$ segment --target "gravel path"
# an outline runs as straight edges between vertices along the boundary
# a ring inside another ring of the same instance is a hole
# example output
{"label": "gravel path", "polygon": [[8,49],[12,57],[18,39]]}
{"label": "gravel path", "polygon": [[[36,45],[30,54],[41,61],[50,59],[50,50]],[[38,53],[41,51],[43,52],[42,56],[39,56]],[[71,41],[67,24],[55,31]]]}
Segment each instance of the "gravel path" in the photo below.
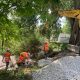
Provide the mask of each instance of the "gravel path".
{"label": "gravel path", "polygon": [[52,62],[50,65],[46,66],[39,70],[35,72],[33,72],[32,77],[33,75],[33,80],[80,80],[80,56],[65,56],[67,57],[63,57]]}

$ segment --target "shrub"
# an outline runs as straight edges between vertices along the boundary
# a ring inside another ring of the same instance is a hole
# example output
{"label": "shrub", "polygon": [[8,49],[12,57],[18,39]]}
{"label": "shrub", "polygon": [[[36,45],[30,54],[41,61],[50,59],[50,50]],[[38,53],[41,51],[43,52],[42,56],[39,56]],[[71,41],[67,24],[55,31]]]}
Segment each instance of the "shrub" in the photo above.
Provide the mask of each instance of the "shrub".
{"label": "shrub", "polygon": [[0,70],[0,80],[32,80],[32,76],[28,74],[25,74],[21,71],[20,71],[16,74],[14,74],[14,71],[6,71],[2,70],[1,72]]}

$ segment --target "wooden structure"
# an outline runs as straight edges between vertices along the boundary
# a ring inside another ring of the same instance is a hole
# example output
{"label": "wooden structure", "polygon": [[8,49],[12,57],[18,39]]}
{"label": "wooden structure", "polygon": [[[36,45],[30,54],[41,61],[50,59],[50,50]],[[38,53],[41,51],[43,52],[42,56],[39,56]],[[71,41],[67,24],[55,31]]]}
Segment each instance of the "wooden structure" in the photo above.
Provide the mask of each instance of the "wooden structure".
{"label": "wooden structure", "polygon": [[69,18],[71,25],[71,34],[69,42],[68,49],[76,53],[80,53],[80,49],[79,51],[80,47],[79,48],[80,44],[80,10],[78,9],[76,10],[72,10],[64,11],[60,11],[58,12],[60,16],[64,16]]}
{"label": "wooden structure", "polygon": [[72,10],[64,11],[60,11],[58,12],[60,16],[64,16],[69,18],[71,25],[71,36],[69,42],[69,44],[76,45],[80,45],[80,10],[76,9],[78,10]]}
{"label": "wooden structure", "polygon": [[59,11],[58,13],[62,16],[64,16],[72,18],[80,19],[80,10],[70,10],[66,11]]}

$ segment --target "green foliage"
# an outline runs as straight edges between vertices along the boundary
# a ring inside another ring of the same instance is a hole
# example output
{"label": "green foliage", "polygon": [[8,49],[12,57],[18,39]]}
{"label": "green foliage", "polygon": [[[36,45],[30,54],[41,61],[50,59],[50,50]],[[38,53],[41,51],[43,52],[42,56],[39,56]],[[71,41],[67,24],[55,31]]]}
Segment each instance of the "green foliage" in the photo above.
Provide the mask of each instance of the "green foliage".
{"label": "green foliage", "polygon": [[25,75],[25,73],[21,71],[20,71],[15,74],[13,73],[16,71],[0,71],[0,80],[27,80],[25,79],[30,80],[32,80],[32,76],[28,74]]}
{"label": "green foliage", "polygon": [[62,51],[67,50],[67,46],[69,46],[65,43],[59,43],[54,42],[50,43],[50,48],[53,52],[53,55],[55,55],[58,53],[55,54],[55,52],[59,52]]}
{"label": "green foliage", "polygon": [[9,80],[7,79],[11,80],[14,80],[14,76],[12,75],[13,74],[5,71],[0,71],[0,77],[1,75],[0,80]]}
{"label": "green foliage", "polygon": [[2,47],[3,48],[11,48],[13,45],[12,41],[15,40],[19,40],[19,30],[18,26],[10,22],[8,24],[5,20],[5,22],[2,26],[1,24],[0,35],[2,43],[0,44]]}
{"label": "green foliage", "polygon": [[39,51],[39,47],[42,43],[42,39],[40,35],[38,34],[31,34],[30,36],[30,33],[27,39],[25,37],[24,40],[21,45],[20,48],[22,51],[26,51],[26,50],[30,49],[30,53],[32,54],[34,58],[37,58],[37,54]]}
{"label": "green foliage", "polygon": [[71,30],[70,26],[69,26],[66,24],[65,24],[62,29],[63,34],[64,33],[66,33],[70,34]]}
{"label": "green foliage", "polygon": [[62,4],[61,9],[64,10],[69,10],[74,8],[74,0],[66,0],[68,1],[64,0],[60,0],[61,2],[61,6]]}
{"label": "green foliage", "polygon": [[67,18],[64,23],[64,24],[61,29],[63,33],[65,33],[70,34],[71,30],[71,26],[69,21],[68,20]]}
{"label": "green foliage", "polygon": [[67,47],[68,45],[64,43],[61,45],[61,49],[62,51],[67,50]]}
{"label": "green foliage", "polygon": [[[59,16],[58,15],[58,10],[60,9],[65,9],[63,10],[70,9],[73,7],[73,1],[69,0],[65,1],[67,0],[0,0],[0,44],[2,51],[6,51],[5,50],[8,46],[11,49],[12,53],[16,53],[16,52],[20,51],[21,48],[26,49],[29,47],[31,50],[32,51],[34,50],[31,48],[35,48],[36,51],[34,52],[38,52],[38,46],[43,42],[45,37],[48,37],[46,38],[50,39],[51,35],[58,36],[59,32],[60,32],[60,28],[56,26],[56,22]],[[36,26],[37,21],[40,20],[41,18],[41,20],[43,24],[43,25],[39,27],[38,25],[38,31],[39,32],[35,31],[37,27]],[[37,19],[36,15],[40,15],[40,18]],[[48,11],[50,8],[51,12],[49,15]],[[46,22],[48,22],[47,25],[48,26],[44,25],[47,23]],[[64,32],[67,29],[63,29]],[[61,4],[61,8],[60,7]],[[12,19],[9,19],[10,18]]]}
{"label": "green foliage", "polygon": [[51,44],[50,42],[50,48],[54,51],[52,52],[57,52],[61,51],[61,44],[60,43],[52,42]]}

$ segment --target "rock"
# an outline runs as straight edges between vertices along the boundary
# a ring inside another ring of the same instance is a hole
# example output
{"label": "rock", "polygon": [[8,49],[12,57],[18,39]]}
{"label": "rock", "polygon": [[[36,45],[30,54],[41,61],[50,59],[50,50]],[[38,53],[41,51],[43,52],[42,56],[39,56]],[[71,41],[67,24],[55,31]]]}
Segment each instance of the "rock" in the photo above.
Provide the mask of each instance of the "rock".
{"label": "rock", "polygon": [[76,57],[72,56],[66,56],[68,57],[64,57],[54,61],[49,65],[44,67],[41,69],[37,71],[32,73],[33,79],[34,80],[80,80],[80,56],[74,56]]}
{"label": "rock", "polygon": [[38,66],[41,67],[48,65],[52,63],[52,58],[48,58],[46,59],[42,59],[38,61]]}

